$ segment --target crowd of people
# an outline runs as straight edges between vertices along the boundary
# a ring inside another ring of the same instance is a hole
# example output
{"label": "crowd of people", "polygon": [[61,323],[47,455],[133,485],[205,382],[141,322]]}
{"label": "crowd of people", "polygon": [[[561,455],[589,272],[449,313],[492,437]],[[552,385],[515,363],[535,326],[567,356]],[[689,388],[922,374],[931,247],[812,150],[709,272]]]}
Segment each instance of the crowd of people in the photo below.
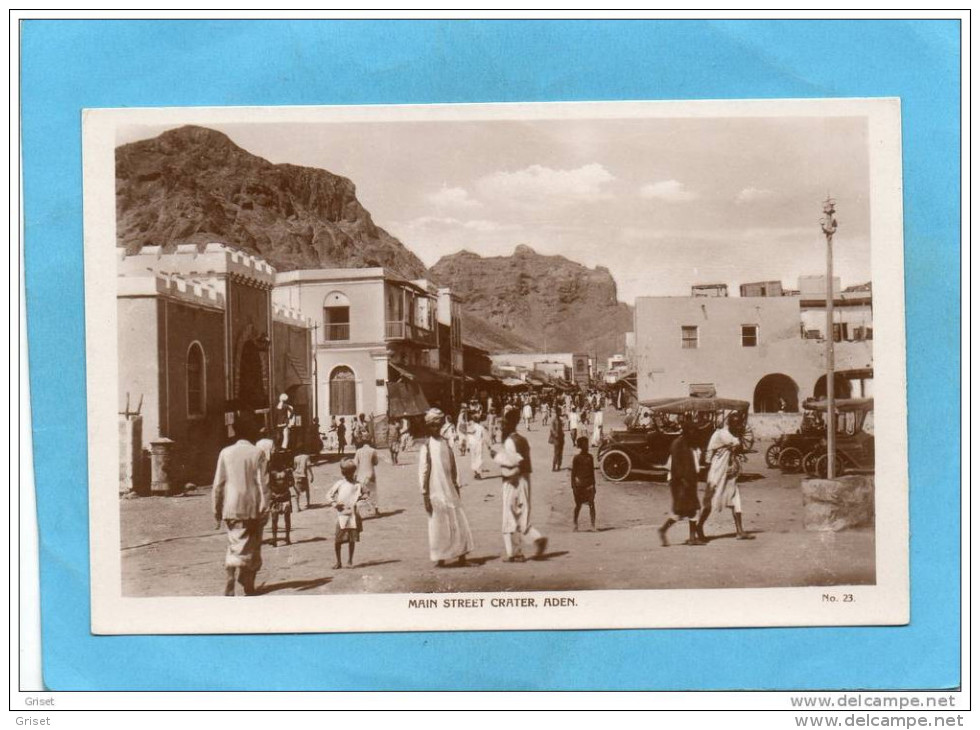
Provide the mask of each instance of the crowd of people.
{"label": "crowd of people", "polygon": [[[598,392],[542,398],[531,394],[467,403],[454,418],[435,407],[423,414],[424,436],[416,442],[408,419],[392,421],[388,434],[391,463],[397,466],[399,453],[418,444],[418,483],[428,523],[429,556],[436,566],[465,565],[474,545],[470,525],[462,505],[459,457],[469,456],[469,467],[475,480],[483,478],[486,452],[499,469],[501,481],[501,532],[506,562],[524,562],[531,550],[536,557],[544,555],[549,540],[532,521],[532,464],[529,443],[518,427],[529,431],[546,425],[552,450],[552,471],[561,471],[566,440],[575,446],[568,484],[574,501],[573,529],[578,531],[581,508],[588,506],[591,530],[596,531],[596,464],[590,449],[602,442],[604,400]],[[318,438],[307,448],[290,440],[290,418],[277,418],[271,434],[244,412],[235,419],[236,442],[220,451],[211,495],[216,527],[224,526],[227,536],[225,595],[234,595],[237,580],[247,596],[255,594],[255,576],[261,565],[261,547],[264,528],[271,521],[273,548],[279,545],[279,523],[282,518],[285,544],[290,544],[292,504],[300,511],[303,496],[309,509],[313,477],[311,454],[323,446]],[[743,528],[737,477],[744,425],[736,412],[712,436],[708,446],[707,490],[699,501],[698,484],[701,458],[693,437],[697,424],[688,420],[670,447],[669,480],[671,499],[670,515],[658,531],[663,545],[668,546],[667,532],[675,522],[689,522],[689,545],[705,545],[704,524],[711,512],[731,509],[738,539],[752,539]],[[341,569],[344,544],[349,568],[363,528],[362,518],[383,515],[376,471],[379,461],[368,420],[362,414],[353,419],[349,430],[354,452],[346,454],[348,428],[343,418],[333,421],[327,444],[334,444],[339,457],[340,478],[326,492],[326,503],[333,511],[335,569]]]}

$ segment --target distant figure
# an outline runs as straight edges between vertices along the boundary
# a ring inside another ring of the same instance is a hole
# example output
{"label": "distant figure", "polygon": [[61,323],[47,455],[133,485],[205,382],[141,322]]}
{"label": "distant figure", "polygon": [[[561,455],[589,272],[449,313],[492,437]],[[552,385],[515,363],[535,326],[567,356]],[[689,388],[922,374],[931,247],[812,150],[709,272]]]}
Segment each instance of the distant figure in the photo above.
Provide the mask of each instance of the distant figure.
{"label": "distant figure", "polygon": [[376,516],[381,516],[380,502],[376,474],[376,467],[379,461],[376,451],[366,437],[361,440],[355,441],[356,449],[353,460],[356,466],[356,480],[361,487],[363,499],[369,503],[373,509]]}
{"label": "distant figure", "polygon": [[522,411],[522,415],[525,427],[528,431],[530,431],[534,416],[533,408],[529,399],[524,404]]}
{"label": "distant figure", "polygon": [[682,432],[671,444],[668,465],[668,476],[671,498],[671,510],[669,516],[658,531],[663,547],[669,546],[667,531],[674,523],[687,519],[689,527],[689,538],[685,544],[693,546],[701,546],[708,544],[699,533],[698,522],[699,505],[697,488],[700,468],[700,451],[696,445],[697,426],[691,419],[685,419],[681,424]]}
{"label": "distant figure", "polygon": [[295,425],[295,415],[293,407],[289,403],[289,397],[285,392],[279,396],[279,400],[274,415],[276,432],[279,448],[286,450],[290,448],[290,434],[291,430]]}
{"label": "distant figure", "polygon": [[359,541],[362,528],[361,521],[356,506],[361,497],[361,487],[355,480],[356,465],[351,459],[345,459],[340,462],[341,479],[334,483],[327,495],[327,503],[335,508],[336,513],[335,542],[335,561],[334,569],[342,568],[341,554],[343,544],[348,544],[348,567],[352,567],[355,544]]}
{"label": "distant figure", "polygon": [[265,453],[251,442],[255,437],[252,421],[242,414],[236,421],[235,429],[238,440],[221,451],[218,457],[212,492],[212,508],[217,528],[224,524],[227,534],[228,546],[225,558],[226,577],[225,596],[234,596],[236,573],[246,596],[255,594],[255,577],[262,564],[261,547],[263,528],[268,517],[269,503],[268,476]]}
{"label": "distant figure", "polygon": [[410,449],[413,439],[411,431],[411,425],[407,417],[403,417],[401,421],[401,451],[406,452]]}
{"label": "distant figure", "polygon": [[604,414],[602,410],[595,410],[593,420],[592,439],[591,443],[593,447],[597,447],[601,445],[604,419]]}
{"label": "distant figure", "polygon": [[345,418],[341,417],[337,425],[337,449],[338,453],[342,458],[347,444],[347,427],[345,423]]}
{"label": "distant figure", "polygon": [[471,467],[475,479],[482,479],[484,452],[484,447],[487,440],[486,430],[482,424],[482,416],[476,415],[470,425],[469,432],[465,435],[468,441],[467,446],[471,456]]}
{"label": "distant figure", "polygon": [[589,451],[589,442],[587,438],[581,436],[576,443],[579,453],[574,456],[571,469],[571,485],[575,502],[573,520],[573,531],[578,531],[578,519],[582,505],[588,505],[590,512],[591,531],[596,532],[596,519],[595,496],[596,492],[595,471],[595,462]]}
{"label": "distant figure", "polygon": [[456,427],[457,443],[460,455],[465,455],[467,446],[465,436],[469,429],[469,421],[467,409],[463,405],[458,415]]}
{"label": "distant figure", "polygon": [[305,493],[306,497],[306,507],[310,507],[311,494],[312,484],[314,476],[312,469],[310,456],[306,450],[301,450],[295,456],[293,460],[293,481],[299,495]]}
{"label": "distant figure", "polygon": [[400,447],[401,435],[399,425],[397,421],[393,420],[389,422],[388,431],[388,442],[391,465],[397,465]]}
{"label": "distant figure", "polygon": [[433,408],[426,413],[425,420],[427,435],[419,451],[419,481],[425,509],[428,516],[428,532],[430,559],[434,561],[437,567],[444,567],[447,561],[455,560],[460,565],[466,565],[466,555],[473,550],[473,541],[468,521],[461,505],[459,478],[454,454],[450,446],[439,434],[445,416],[439,409]]}
{"label": "distant figure", "polygon": [[562,423],[561,412],[556,406],[555,416],[551,423],[549,433],[549,442],[553,448],[552,471],[560,471],[562,467],[563,453],[565,439],[565,435]]}

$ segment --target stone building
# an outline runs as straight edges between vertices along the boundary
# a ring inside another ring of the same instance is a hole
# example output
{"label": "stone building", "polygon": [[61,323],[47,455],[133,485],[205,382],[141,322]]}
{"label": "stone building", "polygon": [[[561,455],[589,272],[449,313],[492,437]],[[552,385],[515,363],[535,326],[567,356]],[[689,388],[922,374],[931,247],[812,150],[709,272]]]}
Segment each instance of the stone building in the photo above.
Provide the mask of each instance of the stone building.
{"label": "stone building", "polygon": [[[755,413],[798,412],[803,399],[826,395],[825,325],[817,326],[816,309],[823,317],[822,303],[794,296],[761,297],[641,297],[636,300],[636,335],[637,387],[640,400],[687,395],[695,391],[713,389],[721,396],[749,401]],[[836,394],[841,397],[872,396],[873,350],[870,335],[861,339],[835,337]],[[871,332],[870,291],[860,305],[844,306],[844,296],[839,297],[842,319],[860,317],[866,330],[847,328],[847,332]],[[843,329],[834,327],[839,336]]]}
{"label": "stone building", "polygon": [[[362,413],[374,420],[376,434],[383,433],[383,423],[389,417],[419,415],[428,404],[451,409],[453,402],[454,373],[441,370],[438,322],[440,291],[426,281],[413,282],[401,279],[382,268],[293,270],[276,275],[275,302],[298,310],[316,322],[314,410],[324,426],[333,417],[349,419]],[[453,347],[451,330],[448,365],[462,364],[462,347]],[[447,309],[450,331],[459,318],[450,299]]]}
{"label": "stone building", "polygon": [[196,245],[182,245],[167,253],[157,246],[144,247],[138,254],[127,255],[120,251],[117,269],[118,357],[119,411],[130,415],[138,409],[141,422],[140,444],[144,459],[122,471],[144,488],[149,477],[145,462],[145,453],[161,439],[169,445],[172,486],[211,483],[217,454],[231,436],[230,425],[235,410],[250,410],[266,424],[280,393],[289,393],[300,425],[308,423],[311,349],[309,323],[296,311],[272,307],[271,295],[276,271],[265,261],[215,242],[200,248]]}

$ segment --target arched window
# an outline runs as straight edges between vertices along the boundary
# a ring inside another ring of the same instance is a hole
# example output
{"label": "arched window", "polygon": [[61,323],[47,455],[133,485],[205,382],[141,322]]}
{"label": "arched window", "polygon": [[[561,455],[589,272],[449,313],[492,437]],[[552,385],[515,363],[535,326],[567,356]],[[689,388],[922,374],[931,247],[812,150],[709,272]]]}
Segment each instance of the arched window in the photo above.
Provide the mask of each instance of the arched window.
{"label": "arched window", "polygon": [[191,418],[199,418],[204,416],[206,412],[206,362],[203,349],[199,342],[195,341],[188,347],[186,362],[187,415]]}
{"label": "arched window", "polygon": [[323,307],[324,317],[323,322],[324,326],[323,335],[325,342],[350,340],[350,305],[348,297],[341,292],[335,291],[326,295]]}
{"label": "arched window", "polygon": [[329,409],[330,415],[345,416],[357,414],[355,373],[347,366],[339,366],[331,372],[329,383],[330,394],[329,403]]}

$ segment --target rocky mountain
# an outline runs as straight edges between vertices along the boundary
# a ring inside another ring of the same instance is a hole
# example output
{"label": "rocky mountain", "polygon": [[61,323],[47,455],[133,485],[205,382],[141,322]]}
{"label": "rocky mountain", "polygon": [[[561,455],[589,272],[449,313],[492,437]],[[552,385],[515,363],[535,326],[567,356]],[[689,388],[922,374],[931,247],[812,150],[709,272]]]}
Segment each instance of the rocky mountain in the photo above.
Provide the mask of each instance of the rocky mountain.
{"label": "rocky mountain", "polygon": [[317,168],[271,163],[240,148],[221,132],[196,126],[185,126],[149,139],[120,146],[116,151],[117,244],[132,252],[152,243],[166,247],[188,242],[222,241],[258,254],[282,270],[301,268],[384,266],[410,279],[427,275],[425,265],[398,240],[376,225],[356,197],[354,184],[348,179]]}
{"label": "rocky mountain", "polygon": [[533,344],[533,349],[556,352],[580,351],[598,355],[600,361],[624,349],[624,333],[633,329],[632,307],[618,301],[615,281],[605,267],[588,268],[562,256],[544,256],[523,245],[518,245],[512,256],[484,257],[465,251],[440,259],[431,270],[435,280],[454,289],[462,297],[464,308],[478,318]]}

